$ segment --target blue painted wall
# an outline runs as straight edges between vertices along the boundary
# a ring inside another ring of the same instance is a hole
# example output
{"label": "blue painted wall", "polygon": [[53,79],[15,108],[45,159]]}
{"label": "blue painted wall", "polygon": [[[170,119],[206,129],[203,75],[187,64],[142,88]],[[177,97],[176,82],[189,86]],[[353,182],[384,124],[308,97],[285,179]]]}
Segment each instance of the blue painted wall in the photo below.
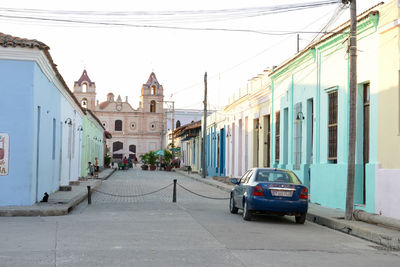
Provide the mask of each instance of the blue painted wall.
{"label": "blue painted wall", "polygon": [[26,61],[18,61],[0,60],[0,112],[2,119],[0,119],[0,132],[8,133],[10,137],[10,143],[9,174],[6,176],[0,176],[0,205],[28,205],[32,204],[31,192],[32,188],[32,175],[33,131],[32,109],[33,103],[33,85],[34,63]]}
{"label": "blue painted wall", "polygon": [[[224,128],[219,130],[214,126],[207,129],[207,153],[206,164],[208,176],[225,176],[225,132]],[[219,155],[217,154],[219,149]],[[219,137],[219,142],[217,141]],[[219,160],[219,165],[218,163]]]}
{"label": "blue painted wall", "polygon": [[[33,152],[34,169],[36,170],[36,161],[39,160],[38,190],[38,200],[40,200],[45,192],[51,193],[59,189],[59,175],[60,147],[60,120],[61,107],[60,102],[62,95],[52,82],[50,82],[39,67],[35,63],[34,68],[34,107],[33,127],[34,131],[34,154]],[[38,107],[40,107],[41,112],[40,121],[39,144],[39,159],[36,155],[37,131]],[[34,174],[34,183],[35,189],[33,193],[33,198],[36,199],[36,172]],[[53,131],[53,122],[55,119],[55,131]],[[55,154],[53,159],[53,150],[55,150]],[[53,143],[54,138],[55,136],[55,143]]]}
{"label": "blue painted wall", "polygon": [[44,192],[52,193],[58,189],[59,167],[60,156],[59,152],[60,140],[59,136],[60,124],[60,103],[61,93],[47,78],[35,62],[26,61],[0,60],[0,78],[1,84],[0,113],[4,119],[0,120],[0,131],[10,134],[10,153],[9,176],[0,176],[0,205],[4,206],[11,205],[31,205],[43,197]]}

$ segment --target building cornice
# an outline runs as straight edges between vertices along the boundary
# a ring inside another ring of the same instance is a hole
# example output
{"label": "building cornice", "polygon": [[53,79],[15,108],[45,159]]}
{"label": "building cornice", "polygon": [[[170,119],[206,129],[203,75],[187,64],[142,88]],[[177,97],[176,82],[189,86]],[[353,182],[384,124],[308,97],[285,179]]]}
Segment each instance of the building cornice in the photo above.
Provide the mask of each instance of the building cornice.
{"label": "building cornice", "polygon": [[85,114],[85,113],[72,94],[67,91],[68,90],[63,83],[58,77],[59,73],[57,74],[54,70],[52,64],[49,60],[47,55],[44,52],[44,50],[35,49],[18,47],[0,47],[0,59],[14,60],[23,61],[32,61],[36,63],[42,71],[49,81],[53,83],[59,91],[78,112],[82,118]]}

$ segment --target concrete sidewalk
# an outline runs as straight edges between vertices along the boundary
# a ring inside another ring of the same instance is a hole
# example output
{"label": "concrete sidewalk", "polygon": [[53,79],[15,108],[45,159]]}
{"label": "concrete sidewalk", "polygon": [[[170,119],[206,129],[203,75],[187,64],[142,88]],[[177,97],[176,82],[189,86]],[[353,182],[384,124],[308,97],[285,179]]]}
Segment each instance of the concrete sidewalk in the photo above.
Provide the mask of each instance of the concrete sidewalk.
{"label": "concrete sidewalk", "polygon": [[[380,225],[371,224],[360,221],[348,221],[344,220],[345,212],[342,210],[323,207],[309,202],[309,207],[307,217],[308,221],[322,225],[369,241],[373,242],[391,249],[400,250],[400,231]],[[230,192],[234,185],[228,184],[215,180],[211,177],[202,178],[198,173],[190,173],[180,170],[176,170],[176,172],[198,181],[218,188],[227,192]]]}
{"label": "concrete sidewalk", "polygon": [[115,169],[105,169],[99,173],[98,178],[94,179],[89,178],[89,179],[79,182],[79,185],[71,185],[72,189],[71,191],[58,191],[54,193],[49,196],[48,202],[44,203],[37,203],[31,206],[8,206],[0,207],[0,216],[57,216],[64,215],[68,214],[71,210],[87,198],[88,192],[87,186],[91,186],[91,188],[95,189],[100,185],[102,180],[108,179],[115,171]]}

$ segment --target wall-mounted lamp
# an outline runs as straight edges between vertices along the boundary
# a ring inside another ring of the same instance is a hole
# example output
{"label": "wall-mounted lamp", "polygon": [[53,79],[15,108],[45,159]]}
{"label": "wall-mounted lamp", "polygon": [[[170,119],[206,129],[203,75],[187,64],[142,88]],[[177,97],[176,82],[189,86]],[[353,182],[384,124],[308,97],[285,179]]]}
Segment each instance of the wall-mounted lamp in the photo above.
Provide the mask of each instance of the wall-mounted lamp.
{"label": "wall-mounted lamp", "polygon": [[69,125],[67,126],[72,126],[72,122],[71,118],[67,118],[65,121],[65,124]]}
{"label": "wall-mounted lamp", "polygon": [[300,112],[302,111],[298,112],[296,118],[296,122],[301,122],[299,121],[304,120],[304,116],[302,112]]}
{"label": "wall-mounted lamp", "polygon": [[83,127],[82,126],[78,126],[77,131],[83,131]]}

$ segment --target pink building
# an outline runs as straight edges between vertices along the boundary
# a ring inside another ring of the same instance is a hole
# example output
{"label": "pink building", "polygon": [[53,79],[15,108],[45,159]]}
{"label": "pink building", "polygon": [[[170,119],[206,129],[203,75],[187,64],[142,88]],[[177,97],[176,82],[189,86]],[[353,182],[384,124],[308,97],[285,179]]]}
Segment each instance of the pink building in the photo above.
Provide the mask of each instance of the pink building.
{"label": "pink building", "polygon": [[163,87],[158,82],[155,74],[151,73],[147,82],[142,86],[140,100],[139,109],[134,109],[128,102],[128,97],[123,102],[119,95],[116,100],[113,93],[107,94],[107,100],[101,103],[96,100],[96,88],[95,83],[91,81],[87,74],[86,70],[84,70],[79,80],[74,83],[74,94],[83,107],[87,108],[93,111],[107,131],[112,134],[112,138],[106,141],[114,160],[126,157],[137,157],[151,150],[155,151],[166,147],[163,141],[164,140],[166,121],[165,111],[163,107]]}

